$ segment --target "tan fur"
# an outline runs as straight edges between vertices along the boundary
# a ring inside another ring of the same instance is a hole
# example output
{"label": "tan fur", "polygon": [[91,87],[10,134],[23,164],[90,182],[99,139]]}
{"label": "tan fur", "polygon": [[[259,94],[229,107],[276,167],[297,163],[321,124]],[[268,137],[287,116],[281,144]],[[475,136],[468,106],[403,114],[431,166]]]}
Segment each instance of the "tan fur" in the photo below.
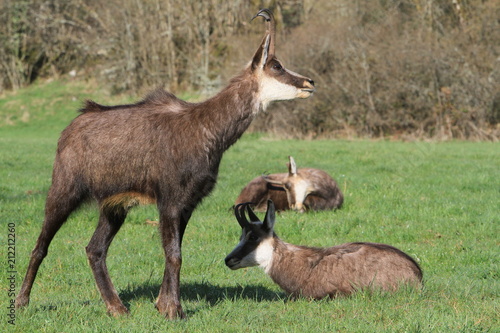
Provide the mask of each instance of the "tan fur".
{"label": "tan fur", "polygon": [[104,209],[109,208],[107,209],[112,209],[117,207],[121,207],[125,209],[128,209],[138,205],[143,205],[154,204],[156,203],[156,199],[139,192],[126,192],[124,193],[120,193],[107,198],[103,201],[101,207]]}
{"label": "tan fur", "polygon": [[[347,295],[361,289],[393,291],[404,285],[419,287],[422,282],[422,272],[419,266],[409,255],[394,247],[384,244],[362,242],[348,243],[326,248],[319,248],[293,245],[284,242],[274,233],[275,209],[273,202],[268,200],[268,207],[264,221],[260,221],[250,208],[249,204],[242,204],[235,207],[235,216],[242,229],[239,245],[224,259],[228,268],[235,269],[254,266],[259,266],[288,294],[293,297],[305,297],[317,299]],[[245,209],[250,217],[250,221],[246,218]]]}
{"label": "tan fur", "polygon": [[282,241],[276,237],[271,267],[266,267],[266,272],[282,289],[293,297],[302,296],[318,299],[343,295],[348,295],[360,289],[379,289],[385,291],[394,291],[405,284],[417,287],[421,285],[422,274],[417,264],[409,257],[399,250],[388,245],[371,243],[348,243],[328,248],[313,248],[288,244]]}
{"label": "tan fur", "polygon": [[310,210],[328,210],[341,208],[343,201],[343,195],[335,180],[329,174],[322,170],[310,168],[305,168],[297,169],[292,156],[289,156],[290,162],[288,164],[289,172],[256,177],[243,188],[235,202],[235,205],[247,202],[251,202],[255,210],[264,212],[267,208],[267,200],[270,199],[274,202],[276,210],[286,210],[290,209],[302,212]]}

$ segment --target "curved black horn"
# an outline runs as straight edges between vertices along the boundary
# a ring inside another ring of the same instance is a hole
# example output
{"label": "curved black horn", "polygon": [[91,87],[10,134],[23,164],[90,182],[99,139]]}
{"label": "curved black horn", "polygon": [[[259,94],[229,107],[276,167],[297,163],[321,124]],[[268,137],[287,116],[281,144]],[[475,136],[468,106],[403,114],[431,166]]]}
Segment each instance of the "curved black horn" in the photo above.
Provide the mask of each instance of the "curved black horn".
{"label": "curved black horn", "polygon": [[262,16],[268,23],[273,18],[273,14],[272,13],[269,9],[265,8],[263,9],[261,9],[252,19],[252,20],[259,16]]}
{"label": "curved black horn", "polygon": [[258,218],[250,207],[249,205],[246,206],[248,214],[250,218],[250,221],[253,222],[260,222],[260,219]]}
{"label": "curved black horn", "polygon": [[242,203],[235,206],[234,211],[235,216],[240,226],[243,228],[247,227],[247,226],[249,223],[245,215],[245,207],[250,203]]}
{"label": "curved black horn", "polygon": [[269,48],[269,54],[274,55],[275,47],[274,48],[275,42],[275,38],[276,24],[273,13],[269,10],[269,9],[265,8],[259,11],[252,19],[252,20],[259,16],[263,17],[266,20],[267,24],[267,35],[268,33],[270,37]]}

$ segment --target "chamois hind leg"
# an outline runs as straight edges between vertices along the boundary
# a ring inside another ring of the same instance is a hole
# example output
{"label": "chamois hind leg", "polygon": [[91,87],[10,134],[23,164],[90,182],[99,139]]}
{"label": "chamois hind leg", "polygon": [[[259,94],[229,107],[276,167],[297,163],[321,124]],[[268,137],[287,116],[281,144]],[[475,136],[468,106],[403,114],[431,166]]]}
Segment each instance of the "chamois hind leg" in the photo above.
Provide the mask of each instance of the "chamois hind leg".
{"label": "chamois hind leg", "polygon": [[127,215],[127,211],[120,207],[108,210],[101,209],[98,225],[86,249],[89,263],[95,278],[96,284],[106,305],[108,313],[114,316],[128,313],[129,311],[123,304],[119,297],[117,292],[110,278],[106,264],[106,258],[109,247],[114,237],[121,227]]}
{"label": "chamois hind leg", "polygon": [[72,212],[79,206],[82,201],[84,194],[80,191],[76,190],[77,186],[71,186],[72,183],[68,181],[60,182],[55,181],[52,185],[47,196],[45,208],[45,217],[40,235],[32,252],[26,275],[19,293],[16,299],[16,307],[19,308],[28,305],[32,287],[39,268],[43,260],[47,255],[49,246],[53,238]]}
{"label": "chamois hind leg", "polygon": [[170,215],[160,209],[160,230],[163,248],[165,255],[165,265],[164,276],[158,297],[156,303],[156,307],[160,313],[169,319],[185,318],[180,301],[180,271],[182,262],[181,251],[181,245],[184,232],[192,212],[192,210],[183,210],[177,215],[174,214]]}

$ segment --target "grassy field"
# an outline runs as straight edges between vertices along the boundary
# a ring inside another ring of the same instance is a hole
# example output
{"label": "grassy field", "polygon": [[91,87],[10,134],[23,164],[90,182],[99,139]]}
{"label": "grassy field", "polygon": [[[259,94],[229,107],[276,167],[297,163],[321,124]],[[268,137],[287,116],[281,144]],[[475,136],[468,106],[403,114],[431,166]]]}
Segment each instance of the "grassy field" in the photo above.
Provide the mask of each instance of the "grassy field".
{"label": "grassy field", "polygon": [[[122,299],[131,310],[131,316],[116,318],[107,316],[83,250],[94,231],[97,219],[96,207],[89,205],[76,212],[56,236],[36,279],[29,307],[15,312],[15,325],[9,324],[8,249],[9,225],[15,228],[16,254],[14,286],[18,292],[26,270],[29,256],[40,231],[45,198],[50,182],[52,165],[59,133],[73,118],[83,99],[91,97],[102,102],[124,102],[120,98],[107,96],[92,85],[56,82],[37,85],[0,99],[0,214],[1,292],[0,331],[17,332],[269,332],[499,332],[500,260],[500,147],[499,143],[453,142],[442,143],[369,141],[308,141],[276,140],[256,134],[244,136],[223,158],[216,190],[196,210],[188,226],[183,245],[183,265],[181,273],[182,301],[188,320],[168,322],[160,316],[153,305],[162,278],[164,259],[156,226],[145,221],[158,219],[154,207],[142,207],[132,210],[110,249],[107,266]],[[300,214],[286,211],[277,217],[276,230],[282,239],[291,243],[315,246],[329,246],[351,241],[366,241],[388,243],[401,249],[417,259],[424,271],[425,286],[422,291],[404,290],[395,294],[360,293],[352,297],[318,301],[290,301],[259,268],[230,271],[222,261],[237,243],[240,229],[229,208],[243,186],[256,175],[268,172],[284,172],[288,155],[293,155],[298,165],[324,169],[337,180],[345,196],[344,206],[340,211]]]}

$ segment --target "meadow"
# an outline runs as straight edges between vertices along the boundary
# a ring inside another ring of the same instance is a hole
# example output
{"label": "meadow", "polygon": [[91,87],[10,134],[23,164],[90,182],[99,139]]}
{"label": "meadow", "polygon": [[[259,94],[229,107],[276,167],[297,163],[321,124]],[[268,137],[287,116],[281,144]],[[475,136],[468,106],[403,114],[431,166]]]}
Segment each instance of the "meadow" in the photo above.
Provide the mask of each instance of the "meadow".
{"label": "meadow", "polygon": [[[167,321],[158,314],[153,304],[159,290],[164,266],[164,258],[157,229],[158,214],[152,205],[133,209],[111,246],[108,258],[109,271],[121,298],[130,309],[131,316],[114,318],[107,315],[86,258],[85,249],[97,222],[97,210],[93,204],[86,205],[73,215],[57,234],[41,267],[32,292],[30,305],[15,312],[15,325],[9,324],[10,270],[16,271],[14,285],[18,292],[26,271],[30,253],[40,232],[46,194],[50,185],[52,166],[59,133],[74,117],[84,98],[93,98],[102,103],[120,103],[128,100],[122,97],[110,96],[89,84],[56,81],[49,83],[41,83],[0,98],[0,250],[1,256],[0,283],[0,332],[270,332],[499,332],[500,260],[500,144],[488,142],[405,142],[385,140],[319,140],[315,141],[281,140],[258,133],[247,134],[226,153],[222,161],[217,187],[202,203],[191,217],[183,242],[183,264],[181,274],[181,300],[188,320]],[[241,188],[256,175],[285,171],[288,154],[294,156],[298,166],[324,169],[336,179],[345,196],[344,207],[337,211],[304,213],[286,212],[277,215],[276,231],[286,242],[314,246],[328,246],[353,241],[381,242],[396,246],[416,259],[424,270],[424,288],[420,290],[402,290],[394,294],[362,292],[351,297],[317,301],[302,299],[291,301],[258,267],[232,271],[225,266],[223,259],[237,243],[240,229],[230,209]],[[15,267],[8,266],[8,244],[11,233],[15,235]]]}

